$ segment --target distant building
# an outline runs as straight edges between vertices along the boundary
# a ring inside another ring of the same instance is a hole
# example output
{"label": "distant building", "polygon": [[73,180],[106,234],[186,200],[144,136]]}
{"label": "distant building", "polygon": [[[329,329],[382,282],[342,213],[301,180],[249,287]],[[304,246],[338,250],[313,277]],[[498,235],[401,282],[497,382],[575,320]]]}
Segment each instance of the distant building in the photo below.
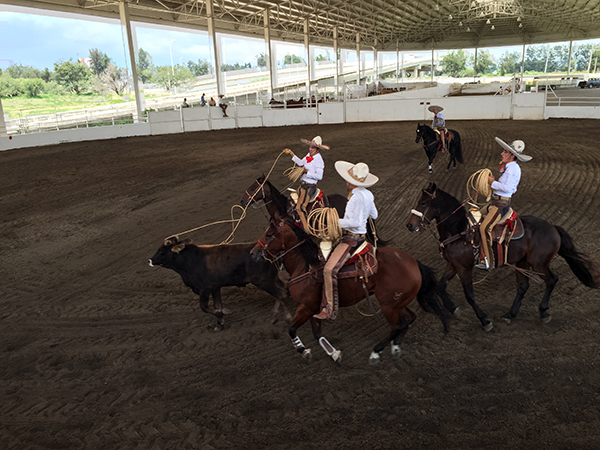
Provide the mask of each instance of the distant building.
{"label": "distant building", "polygon": [[79,62],[84,64],[89,68],[91,68],[92,62],[93,61],[89,58],[79,58],[78,60]]}

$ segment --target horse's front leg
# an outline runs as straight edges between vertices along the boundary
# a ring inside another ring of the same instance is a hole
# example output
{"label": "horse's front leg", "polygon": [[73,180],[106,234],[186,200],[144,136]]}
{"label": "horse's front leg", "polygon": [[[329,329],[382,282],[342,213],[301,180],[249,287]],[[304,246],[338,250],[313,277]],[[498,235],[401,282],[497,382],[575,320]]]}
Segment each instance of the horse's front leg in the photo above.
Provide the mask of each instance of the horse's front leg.
{"label": "horse's front leg", "polygon": [[[306,348],[297,334],[297,330],[306,322],[311,319],[316,312],[302,304],[299,304],[297,308],[293,319],[288,331],[294,347],[305,359],[312,360],[311,348]],[[314,327],[313,332],[314,334]]]}
{"label": "horse's front leg", "polygon": [[406,307],[399,312],[397,324],[392,327],[392,331],[389,337],[377,344],[373,350],[369,358],[369,363],[372,365],[380,362],[380,355],[389,342],[391,342],[391,353],[393,358],[399,358],[401,354],[400,344],[409,327],[414,321],[416,318],[416,314]]}
{"label": "horse's front leg", "polygon": [[458,311],[458,307],[453,303],[446,289],[449,282],[455,276],[457,272],[454,266],[449,262],[446,267],[445,271],[438,284],[438,293],[446,310],[452,314],[457,315]]}
{"label": "horse's front leg", "polygon": [[488,332],[493,329],[493,323],[487,318],[487,314],[479,307],[475,301],[472,277],[472,273],[473,267],[466,268],[460,267],[457,271],[463,286],[464,295],[476,314],[482,325],[484,331]]}
{"label": "horse's front leg", "polygon": [[426,153],[428,157],[428,171],[431,175],[433,173],[433,169],[432,167],[433,161],[436,155],[438,149],[434,148],[428,151],[426,147]]}

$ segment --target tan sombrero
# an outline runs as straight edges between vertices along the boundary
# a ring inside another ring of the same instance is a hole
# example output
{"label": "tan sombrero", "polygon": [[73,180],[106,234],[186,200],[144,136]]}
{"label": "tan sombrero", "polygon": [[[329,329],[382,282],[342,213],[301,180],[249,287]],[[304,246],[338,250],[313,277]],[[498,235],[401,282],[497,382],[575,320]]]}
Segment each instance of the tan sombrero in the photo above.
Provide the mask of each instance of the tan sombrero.
{"label": "tan sombrero", "polygon": [[506,150],[514,154],[519,161],[524,162],[530,161],[533,157],[522,153],[525,147],[525,143],[521,140],[517,140],[513,141],[510,145],[505,142],[499,138],[495,137],[496,142]]}
{"label": "tan sombrero", "polygon": [[302,142],[310,146],[314,146],[322,150],[329,150],[330,148],[329,146],[322,144],[322,138],[319,136],[317,136],[311,141],[305,139],[301,139]]}
{"label": "tan sombrero", "polygon": [[432,105],[428,107],[428,110],[431,112],[433,112],[434,109],[438,109],[440,112],[443,111],[444,108],[440,106],[436,105]]}
{"label": "tan sombrero", "polygon": [[359,187],[365,187],[367,188],[372,186],[379,181],[379,178],[369,172],[369,168],[367,164],[361,162],[354,164],[344,161],[336,161],[335,168],[338,173],[344,180],[353,185]]}

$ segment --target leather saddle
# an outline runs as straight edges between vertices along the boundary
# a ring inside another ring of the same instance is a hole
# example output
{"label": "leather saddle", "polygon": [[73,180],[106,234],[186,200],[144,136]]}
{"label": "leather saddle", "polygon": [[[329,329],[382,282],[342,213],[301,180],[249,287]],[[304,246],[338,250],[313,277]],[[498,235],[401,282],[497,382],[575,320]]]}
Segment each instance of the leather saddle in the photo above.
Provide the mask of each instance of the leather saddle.
{"label": "leather saddle", "polygon": [[[503,243],[501,242],[521,239],[524,235],[524,227],[520,218],[514,210],[509,206],[492,230],[492,238],[493,242]],[[478,208],[473,208],[470,210],[471,216],[469,219],[472,227],[479,228],[484,218]],[[478,232],[475,235],[475,241],[479,243]]]}
{"label": "leather saddle", "polygon": [[377,260],[375,254],[375,250],[371,244],[365,241],[360,245],[359,245],[338,273],[337,279],[351,278],[368,280],[369,276],[374,275],[377,271]]}

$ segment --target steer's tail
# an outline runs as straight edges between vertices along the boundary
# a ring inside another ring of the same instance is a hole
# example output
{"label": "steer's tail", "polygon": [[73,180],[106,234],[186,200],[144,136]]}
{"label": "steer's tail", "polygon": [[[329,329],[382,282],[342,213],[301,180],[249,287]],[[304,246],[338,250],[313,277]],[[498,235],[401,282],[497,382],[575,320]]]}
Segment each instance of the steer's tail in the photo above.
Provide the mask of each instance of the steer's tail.
{"label": "steer's tail", "polygon": [[423,264],[419,261],[417,261],[422,278],[422,281],[420,289],[417,295],[417,300],[420,306],[426,311],[435,313],[441,321],[446,332],[448,331],[447,322],[438,299],[438,281],[432,268],[429,267]]}
{"label": "steer's tail", "polygon": [[586,286],[592,288],[600,288],[600,275],[592,262],[583,254],[577,251],[571,237],[564,229],[559,226],[555,226],[561,237],[561,245],[558,254],[565,259],[571,269],[578,279]]}

